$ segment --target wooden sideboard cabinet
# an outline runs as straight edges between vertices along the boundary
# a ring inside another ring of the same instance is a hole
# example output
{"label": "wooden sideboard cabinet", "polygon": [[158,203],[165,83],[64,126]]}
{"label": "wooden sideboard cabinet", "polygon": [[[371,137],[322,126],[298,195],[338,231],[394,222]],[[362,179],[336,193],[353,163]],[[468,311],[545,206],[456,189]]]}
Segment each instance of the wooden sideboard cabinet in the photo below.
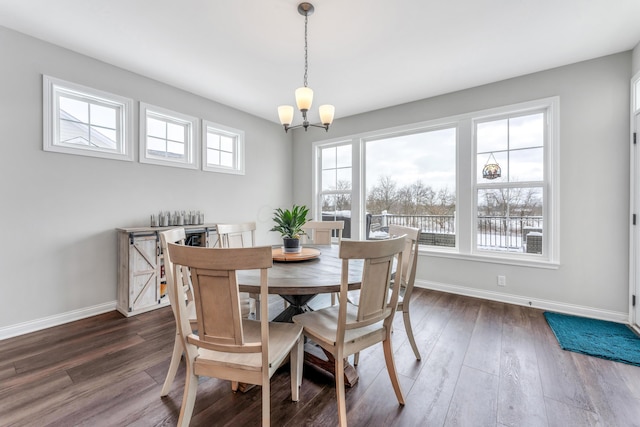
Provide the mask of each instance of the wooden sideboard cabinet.
{"label": "wooden sideboard cabinet", "polygon": [[[117,310],[124,315],[128,317],[168,305],[169,301],[166,292],[166,281],[164,273],[163,257],[159,232],[175,227],[139,227],[137,228],[118,228],[118,267]],[[184,225],[188,245],[211,247],[216,245],[217,236],[215,225],[211,224],[204,224],[200,225]]]}

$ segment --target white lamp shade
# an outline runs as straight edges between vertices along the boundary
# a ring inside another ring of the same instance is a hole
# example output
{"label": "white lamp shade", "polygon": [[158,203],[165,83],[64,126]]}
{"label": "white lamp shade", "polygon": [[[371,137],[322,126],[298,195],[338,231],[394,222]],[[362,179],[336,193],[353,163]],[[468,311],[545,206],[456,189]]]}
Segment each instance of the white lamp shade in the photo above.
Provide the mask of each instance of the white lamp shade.
{"label": "white lamp shade", "polygon": [[301,87],[296,89],[295,93],[296,103],[299,110],[306,110],[308,111],[311,107],[313,99],[313,89],[306,87]]}
{"label": "white lamp shade", "polygon": [[280,121],[282,125],[287,125],[287,126],[291,124],[293,119],[294,111],[293,107],[288,105],[283,105],[278,107],[278,113]]}
{"label": "white lamp shade", "polygon": [[324,125],[329,125],[332,123],[334,116],[335,111],[335,107],[332,105],[327,105],[329,104],[325,105],[321,105],[319,108],[319,112],[321,123]]}

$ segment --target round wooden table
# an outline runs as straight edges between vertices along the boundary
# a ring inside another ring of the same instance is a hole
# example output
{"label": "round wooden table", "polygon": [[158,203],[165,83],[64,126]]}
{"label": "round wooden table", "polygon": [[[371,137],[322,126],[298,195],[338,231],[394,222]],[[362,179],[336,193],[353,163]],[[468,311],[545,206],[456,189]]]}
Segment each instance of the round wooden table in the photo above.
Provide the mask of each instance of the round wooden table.
{"label": "round wooden table", "polygon": [[[290,305],[273,320],[276,321],[290,322],[293,316],[310,310],[307,304],[315,296],[322,293],[331,293],[340,291],[342,261],[338,258],[339,248],[336,244],[329,246],[307,247],[311,249],[319,250],[320,254],[305,260],[296,260],[288,259],[282,262],[274,261],[273,266],[268,272],[269,294],[280,294]],[[248,271],[238,271],[238,280],[240,291],[255,294],[260,294],[260,275],[258,269]],[[360,288],[362,265],[360,261],[352,261],[350,265],[349,290],[355,290]],[[273,249],[275,259],[281,258],[281,249],[278,247]],[[285,254],[289,257],[294,254]]]}

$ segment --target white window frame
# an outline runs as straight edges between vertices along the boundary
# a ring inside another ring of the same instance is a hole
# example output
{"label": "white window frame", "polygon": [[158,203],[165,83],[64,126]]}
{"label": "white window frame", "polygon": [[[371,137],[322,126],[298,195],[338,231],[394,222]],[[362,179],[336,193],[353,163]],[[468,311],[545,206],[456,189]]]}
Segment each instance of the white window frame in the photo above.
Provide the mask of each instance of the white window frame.
{"label": "white window frame", "polygon": [[[544,176],[542,181],[536,181],[534,186],[531,182],[505,182],[497,184],[486,184],[477,182],[478,175],[476,157],[476,147],[477,139],[475,133],[472,137],[471,154],[473,173],[472,206],[473,210],[472,217],[471,235],[472,243],[470,252],[474,255],[489,258],[510,258],[527,262],[539,262],[558,263],[558,244],[559,239],[557,233],[559,217],[558,212],[558,199],[559,177],[558,168],[559,146],[558,142],[559,136],[559,96],[540,100],[511,105],[475,113],[471,121],[472,133],[476,131],[476,123],[500,119],[515,115],[519,116],[544,112],[546,121],[546,130],[544,138]],[[541,186],[543,193],[543,231],[542,254],[531,254],[515,252],[502,252],[478,248],[477,241],[477,195],[479,189],[499,188],[520,188]]]}
{"label": "white window frame", "polygon": [[[245,175],[245,135],[244,131],[212,122],[213,121],[203,120],[202,133],[202,171],[241,175]],[[208,163],[208,133],[211,132],[216,134],[232,138],[234,142],[232,150],[232,155],[234,158],[234,167],[228,167]]]}
{"label": "white window frame", "polygon": [[[347,143],[353,145],[352,218],[352,238],[364,238],[364,200],[366,196],[360,176],[365,172],[363,141],[398,134],[453,126],[457,128],[456,168],[457,172],[456,185],[456,248],[451,248],[421,245],[420,252],[439,257],[552,269],[558,268],[560,262],[559,255],[559,221],[560,217],[559,190],[560,186],[559,177],[559,96],[526,102],[413,124],[343,137],[331,140],[317,141],[313,143],[313,173],[312,186],[314,205],[313,210],[316,215],[319,211],[320,179],[319,150],[328,146]],[[544,150],[544,224],[545,246],[542,256],[520,253],[479,251],[475,250],[475,239],[477,219],[477,193],[475,184],[476,168],[474,121],[493,116],[547,109],[547,132]]]}
{"label": "white window frame", "polygon": [[[195,169],[199,169],[199,119],[195,117],[161,107],[141,102],[140,103],[140,116],[139,120],[140,134],[140,148],[139,146],[140,163]],[[149,156],[147,152],[147,118],[152,117],[185,126],[186,131],[185,150],[185,159],[177,159],[161,158],[153,156]]]}
{"label": "white window frame", "polygon": [[[134,157],[133,142],[133,100],[128,98],[49,76],[43,75],[43,151],[128,161],[133,161]],[[116,136],[116,148],[112,150],[88,145],[71,144],[60,141],[60,111],[58,101],[60,97],[65,95],[91,104],[107,106],[113,108],[117,111]]]}

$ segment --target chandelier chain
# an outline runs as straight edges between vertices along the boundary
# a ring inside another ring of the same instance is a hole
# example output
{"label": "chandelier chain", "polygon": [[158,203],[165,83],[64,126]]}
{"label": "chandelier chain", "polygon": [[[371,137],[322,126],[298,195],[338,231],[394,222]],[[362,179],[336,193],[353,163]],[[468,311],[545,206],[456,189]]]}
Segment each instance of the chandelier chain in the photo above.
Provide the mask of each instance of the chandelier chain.
{"label": "chandelier chain", "polygon": [[309,14],[305,13],[305,29],[304,38],[305,42],[304,47],[305,54],[304,81],[304,87],[308,86],[308,54],[307,33],[308,15]]}

